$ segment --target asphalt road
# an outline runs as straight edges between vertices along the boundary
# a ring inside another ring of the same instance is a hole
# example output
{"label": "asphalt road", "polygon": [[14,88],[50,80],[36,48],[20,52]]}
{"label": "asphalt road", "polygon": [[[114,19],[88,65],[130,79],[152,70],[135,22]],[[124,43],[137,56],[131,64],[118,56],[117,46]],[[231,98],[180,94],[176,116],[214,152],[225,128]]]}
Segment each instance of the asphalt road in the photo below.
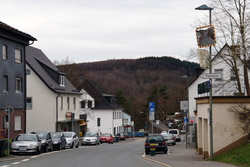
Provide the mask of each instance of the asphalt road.
{"label": "asphalt road", "polygon": [[61,151],[57,151],[41,154],[37,156],[30,155],[20,156],[20,159],[2,162],[0,162],[0,167],[160,167],[159,165],[152,163],[141,158],[141,156],[144,152],[144,141],[143,140],[139,141],[129,141],[121,142],[113,144],[104,144],[97,146],[82,146],[76,149],[68,149]]}

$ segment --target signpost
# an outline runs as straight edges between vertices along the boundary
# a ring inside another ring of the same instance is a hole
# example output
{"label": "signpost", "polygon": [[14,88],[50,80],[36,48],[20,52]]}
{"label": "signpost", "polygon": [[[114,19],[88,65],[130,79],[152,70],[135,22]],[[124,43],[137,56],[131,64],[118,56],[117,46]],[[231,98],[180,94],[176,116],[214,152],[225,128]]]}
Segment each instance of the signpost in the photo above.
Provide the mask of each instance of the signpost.
{"label": "signpost", "polygon": [[206,74],[202,74],[200,77],[203,79],[221,79],[221,74],[219,73],[204,73]]}
{"label": "signpost", "polygon": [[155,118],[154,115],[155,117],[155,103],[153,102],[149,102],[149,120],[151,121],[152,127],[152,135],[153,133],[153,122]]}
{"label": "signpost", "polygon": [[8,156],[10,151],[9,148],[10,132],[10,115],[14,110],[11,106],[7,106],[5,109],[5,111],[8,115],[8,148],[7,146],[8,150],[8,154],[7,152]]}

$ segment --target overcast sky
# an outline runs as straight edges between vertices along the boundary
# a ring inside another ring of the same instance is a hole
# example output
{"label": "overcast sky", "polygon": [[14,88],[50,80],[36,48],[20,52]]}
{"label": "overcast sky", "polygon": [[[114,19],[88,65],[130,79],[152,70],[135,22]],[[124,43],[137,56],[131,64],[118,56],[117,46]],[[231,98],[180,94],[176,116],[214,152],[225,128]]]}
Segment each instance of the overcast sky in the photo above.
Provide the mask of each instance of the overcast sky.
{"label": "overcast sky", "polygon": [[195,0],[20,0],[8,0],[0,4],[0,21],[29,34],[38,39],[32,46],[36,47],[42,50],[52,61],[57,60],[61,61],[67,57],[75,62],[89,62],[113,59],[131,59],[149,56],[170,56],[186,60],[190,48],[197,48],[195,30],[192,26],[198,18],[206,16],[209,12],[199,11],[195,11],[194,8],[203,4],[207,3],[207,1]]}

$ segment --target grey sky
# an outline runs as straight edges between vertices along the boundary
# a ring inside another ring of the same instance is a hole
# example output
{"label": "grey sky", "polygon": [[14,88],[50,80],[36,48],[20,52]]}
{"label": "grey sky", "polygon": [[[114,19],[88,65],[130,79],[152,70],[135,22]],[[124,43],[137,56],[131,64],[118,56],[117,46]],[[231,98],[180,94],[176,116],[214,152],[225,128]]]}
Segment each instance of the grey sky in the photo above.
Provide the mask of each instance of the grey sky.
{"label": "grey sky", "polygon": [[185,59],[189,49],[197,47],[195,34],[195,30],[191,26],[198,17],[206,16],[207,12],[195,11],[194,8],[207,2],[206,1],[194,0],[21,0],[9,0],[1,3],[0,10],[0,20],[5,23],[29,34],[39,39],[32,45],[42,50],[52,60],[60,60],[64,59],[68,56],[70,60],[77,62],[88,62],[105,60],[126,58],[130,59],[149,56],[170,56],[178,58]]}

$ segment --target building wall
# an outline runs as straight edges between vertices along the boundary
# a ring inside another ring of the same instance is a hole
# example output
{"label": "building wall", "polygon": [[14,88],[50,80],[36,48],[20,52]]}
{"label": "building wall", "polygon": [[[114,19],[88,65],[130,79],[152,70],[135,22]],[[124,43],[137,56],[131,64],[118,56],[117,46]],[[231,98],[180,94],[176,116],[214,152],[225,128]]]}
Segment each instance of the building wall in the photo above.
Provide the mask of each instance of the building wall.
{"label": "building wall", "polygon": [[111,133],[113,136],[114,134],[114,128],[116,129],[116,133],[123,132],[122,125],[122,116],[121,118],[113,119],[114,114],[112,113],[120,113],[123,111],[119,110],[93,110],[92,108],[92,114],[87,116],[88,124],[87,122],[87,127],[88,131],[93,132],[98,132],[97,122],[97,118],[101,118],[101,124],[99,128],[99,131],[103,133]]}
{"label": "building wall", "polygon": [[[244,103],[250,108],[250,100],[246,98],[236,97],[213,97],[213,151],[215,155],[217,155],[225,150],[230,146],[231,149],[235,145],[242,144],[243,140],[247,134],[242,130],[241,125],[239,121],[229,109],[233,106],[236,106],[237,104]],[[208,110],[209,106],[209,102],[208,98],[203,98],[201,99],[197,99],[197,123],[198,149],[199,153],[204,155],[207,159],[210,154],[210,139],[209,116]],[[238,103],[234,103],[237,101]]]}
{"label": "building wall", "polygon": [[27,98],[31,97],[32,99],[32,109],[27,109],[27,132],[29,133],[33,131],[50,131],[52,132],[56,130],[56,111],[56,94],[49,89],[47,87],[42,81],[27,64],[26,68],[30,71],[30,75],[27,75]]}
{"label": "building wall", "polygon": [[[212,73],[215,73],[216,68],[217,69],[223,69],[222,79],[214,79],[212,80],[212,84],[213,96],[233,96],[235,92],[236,93],[237,93],[237,89],[236,80],[231,80],[231,69],[218,55],[212,62]],[[209,80],[210,79],[203,79],[199,76],[189,87],[188,89],[189,97],[189,113],[190,119],[193,119],[195,123],[196,122],[194,112],[197,109],[196,106],[195,98],[200,97],[209,96],[209,93],[199,94],[198,96],[198,84],[202,83]],[[242,62],[238,59],[237,62],[239,69],[240,78],[242,90],[245,95],[245,88],[244,84],[243,73]],[[221,55],[227,55],[231,53],[231,50],[227,47],[226,47],[221,51]],[[205,69],[202,74],[206,73],[210,73],[208,69]],[[250,74],[249,71],[248,69],[248,73]]]}

